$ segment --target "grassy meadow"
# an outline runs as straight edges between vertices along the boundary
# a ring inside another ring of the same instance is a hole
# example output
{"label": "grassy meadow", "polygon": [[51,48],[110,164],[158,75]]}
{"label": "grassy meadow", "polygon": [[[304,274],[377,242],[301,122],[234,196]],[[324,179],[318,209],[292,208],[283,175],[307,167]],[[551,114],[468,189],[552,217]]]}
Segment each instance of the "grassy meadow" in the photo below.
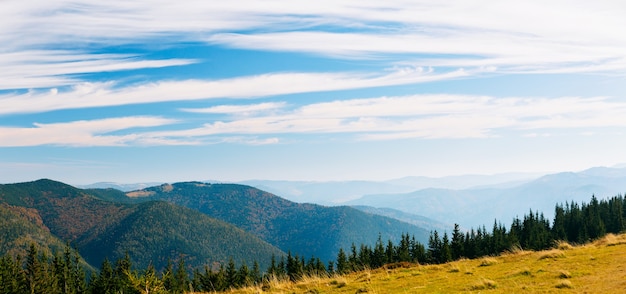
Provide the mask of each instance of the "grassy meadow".
{"label": "grassy meadow", "polygon": [[567,243],[556,244],[553,249],[537,252],[518,250],[512,250],[502,255],[471,260],[466,259],[439,265],[397,264],[374,270],[367,270],[346,275],[326,278],[307,277],[296,283],[281,281],[273,281],[263,286],[234,290],[230,293],[407,293],[622,293],[626,292],[626,234],[616,235],[610,234],[592,243],[580,246],[573,246]]}

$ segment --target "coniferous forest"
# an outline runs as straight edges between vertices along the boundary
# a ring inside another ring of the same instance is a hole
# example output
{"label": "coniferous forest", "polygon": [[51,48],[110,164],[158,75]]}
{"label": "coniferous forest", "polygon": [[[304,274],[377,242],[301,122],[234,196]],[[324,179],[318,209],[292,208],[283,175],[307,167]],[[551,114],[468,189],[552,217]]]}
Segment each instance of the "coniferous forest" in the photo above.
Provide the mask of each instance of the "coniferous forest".
{"label": "coniferous forest", "polygon": [[496,221],[490,230],[484,227],[463,231],[457,223],[451,233],[432,231],[427,245],[417,242],[413,236],[402,234],[399,242],[385,241],[379,236],[374,246],[353,244],[349,249],[340,248],[336,260],[325,263],[319,258],[294,255],[290,252],[286,256],[274,257],[268,269],[261,269],[256,261],[250,266],[244,263],[238,266],[232,258],[226,264],[212,265],[196,268],[186,266],[184,256],[175,261],[168,260],[166,267],[160,271],[150,264],[147,268],[136,268],[128,255],[115,261],[104,260],[99,270],[90,269],[80,258],[79,253],[68,244],[62,251],[49,254],[39,249],[32,243],[25,256],[8,254],[0,258],[0,293],[181,293],[191,291],[219,291],[251,285],[261,285],[271,279],[289,279],[294,281],[306,276],[320,276],[347,273],[364,269],[408,263],[437,264],[459,259],[494,255],[517,248],[528,250],[540,250],[552,247],[557,240],[581,244],[601,237],[608,233],[618,233],[624,231],[626,212],[626,197],[616,196],[606,200],[599,200],[593,195],[590,202],[579,204],[574,202],[556,205],[554,220],[545,219],[543,213],[530,211],[520,219],[516,216],[508,228]]}

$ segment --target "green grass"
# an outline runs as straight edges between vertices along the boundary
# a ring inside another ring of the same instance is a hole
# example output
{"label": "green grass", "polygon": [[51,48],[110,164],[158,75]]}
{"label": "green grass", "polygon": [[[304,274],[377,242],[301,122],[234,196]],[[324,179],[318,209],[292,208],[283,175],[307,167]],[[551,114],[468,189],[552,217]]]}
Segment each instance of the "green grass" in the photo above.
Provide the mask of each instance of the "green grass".
{"label": "green grass", "polygon": [[591,244],[580,246],[557,244],[555,249],[540,252],[520,251],[509,252],[500,256],[469,260],[465,259],[442,265],[414,265],[408,268],[379,269],[345,275],[293,283],[288,282],[272,284],[271,288],[264,292],[259,288],[251,288],[234,291],[229,293],[405,293],[582,293],[612,293],[623,291],[626,287],[626,234],[624,235],[610,235]]}

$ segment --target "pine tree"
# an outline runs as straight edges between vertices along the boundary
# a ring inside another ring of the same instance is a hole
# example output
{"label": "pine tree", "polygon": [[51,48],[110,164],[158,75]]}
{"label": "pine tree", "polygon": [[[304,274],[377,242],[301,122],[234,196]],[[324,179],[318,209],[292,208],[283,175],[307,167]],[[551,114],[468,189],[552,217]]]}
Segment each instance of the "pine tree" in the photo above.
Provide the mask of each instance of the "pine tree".
{"label": "pine tree", "polygon": [[114,271],[114,284],[115,292],[126,293],[135,293],[134,289],[128,276],[128,273],[131,273],[132,263],[130,256],[128,252],[126,252],[124,257],[116,261],[116,265]]}
{"label": "pine tree", "polygon": [[375,245],[371,262],[373,268],[377,268],[383,266],[387,261],[387,259],[385,253],[385,248],[382,239],[381,235],[379,234],[378,238],[375,244]]}
{"label": "pine tree", "polygon": [[108,259],[106,257],[100,268],[100,272],[98,274],[90,284],[90,292],[94,294],[104,293],[105,294],[110,293],[114,293],[115,288],[114,285],[114,274],[113,269]]}
{"label": "pine tree", "polygon": [[273,254],[272,253],[270,264],[266,272],[268,276],[272,277],[272,276],[276,277],[278,273],[278,271],[276,263],[276,256]]}
{"label": "pine tree", "polygon": [[386,263],[392,263],[397,261],[396,256],[395,247],[392,241],[390,240],[388,240],[387,245],[385,251],[386,259]]}
{"label": "pine tree", "polygon": [[337,257],[337,263],[336,261],[337,268],[336,270],[338,274],[344,274],[349,272],[349,262],[345,253],[343,249],[341,248],[340,247]]}
{"label": "pine tree", "polygon": [[410,245],[410,237],[408,233],[406,234],[403,233],[401,236],[401,239],[399,244],[395,251],[396,252],[398,261],[405,262],[411,262]]}
{"label": "pine tree", "polygon": [[228,287],[235,287],[237,279],[237,271],[235,263],[232,257],[228,259],[230,260],[229,261],[225,271],[225,276]]}
{"label": "pine tree", "polygon": [[441,256],[440,263],[444,263],[448,262],[452,260],[452,256],[449,239],[449,238],[446,231],[444,233],[441,244]]}
{"label": "pine tree", "polygon": [[464,239],[463,235],[460,230],[460,226],[459,225],[455,223],[452,235],[451,248],[452,259],[457,260],[465,255],[464,248]]}
{"label": "pine tree", "polygon": [[162,276],[163,284],[166,290],[171,291],[175,290],[176,281],[174,276],[174,272],[172,260],[169,257],[167,260],[166,266],[162,273]]}
{"label": "pine tree", "polygon": [[261,282],[261,275],[259,263],[255,260],[253,264],[252,270],[250,273],[250,279],[253,285],[255,285]]}
{"label": "pine tree", "polygon": [[22,268],[22,259],[20,255],[17,256],[15,260],[8,255],[4,255],[0,260],[0,293],[6,294],[17,293],[27,293],[27,287],[26,278],[24,272]]}
{"label": "pine tree", "polygon": [[556,240],[559,240],[568,241],[565,224],[566,223],[565,216],[565,210],[562,205],[556,205],[555,208],[555,212],[554,221],[552,227],[552,238]]}
{"label": "pine tree", "polygon": [[243,286],[247,286],[251,285],[250,278],[250,271],[248,267],[245,262],[243,262],[238,271],[236,276],[235,287],[239,288]]}
{"label": "pine tree", "polygon": [[439,263],[441,259],[441,241],[439,237],[438,233],[436,230],[432,232],[431,233],[429,237],[428,252],[428,261],[431,263]]}
{"label": "pine tree", "polygon": [[189,278],[187,270],[185,263],[185,258],[181,257],[178,264],[177,269],[174,275],[175,284],[174,285],[173,293],[184,293],[188,291],[189,291]]}
{"label": "pine tree", "polygon": [[427,260],[426,251],[424,245],[416,241],[415,236],[412,236],[411,241],[411,252],[412,262],[426,262]]}
{"label": "pine tree", "polygon": [[26,257],[26,266],[25,270],[26,276],[26,280],[28,287],[28,291],[32,294],[38,293],[42,293],[42,289],[43,283],[42,279],[44,275],[43,272],[43,267],[40,263],[38,251],[34,243],[31,243]]}

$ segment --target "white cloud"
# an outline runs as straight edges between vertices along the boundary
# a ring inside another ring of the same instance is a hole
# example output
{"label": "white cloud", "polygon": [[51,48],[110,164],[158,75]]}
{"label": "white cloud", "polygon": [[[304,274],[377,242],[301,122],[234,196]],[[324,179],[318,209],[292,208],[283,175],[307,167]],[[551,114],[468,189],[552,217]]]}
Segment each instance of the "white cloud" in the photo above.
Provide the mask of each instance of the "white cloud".
{"label": "white cloud", "polygon": [[403,69],[385,73],[384,75],[369,75],[354,73],[278,73],[209,81],[201,80],[169,81],[158,82],[136,86],[132,86],[117,88],[113,82],[99,83],[83,83],[75,85],[68,91],[53,93],[49,91],[31,91],[23,94],[15,93],[0,95],[0,114],[32,113],[64,109],[126,105],[130,104],[207,99],[216,98],[255,98],[274,95],[364,88],[426,82],[466,76],[467,72],[461,71],[440,73],[426,72],[420,69],[409,70]]}
{"label": "white cloud", "polygon": [[262,111],[275,110],[283,108],[286,106],[286,102],[281,102],[275,103],[269,102],[267,103],[263,103],[248,105],[222,105],[206,108],[185,108],[180,110],[185,112],[215,114],[251,114]]}
{"label": "white cloud", "polygon": [[[267,103],[217,106],[205,112],[209,115],[217,113],[225,115],[226,119],[212,121],[195,128],[168,130],[168,126],[179,121],[157,117],[129,117],[47,124],[36,124],[32,127],[0,127],[0,146],[66,145],[71,146],[100,146],[217,144],[221,143],[259,145],[280,143],[284,135],[295,134],[316,136],[322,134],[347,134],[346,139],[367,140],[392,140],[418,138],[433,139],[487,138],[497,136],[514,136],[533,137],[552,136],[562,131],[573,130],[577,133],[591,133],[603,128],[626,128],[626,103],[615,99],[600,97],[585,98],[575,97],[539,98],[474,96],[464,95],[414,95],[408,96],[369,98],[308,104],[291,109],[285,108],[283,102]],[[240,115],[243,110],[247,115]]]}
{"label": "white cloud", "polygon": [[573,97],[547,98],[530,98],[453,95],[417,95],[411,96],[358,99],[310,104],[279,114],[270,111],[246,117],[234,115],[230,119],[211,122],[199,128],[173,131],[155,131],[147,135],[168,138],[197,138],[228,135],[240,135],[309,134],[337,133],[356,134],[361,140],[388,140],[410,138],[486,138],[519,131],[536,130],[532,134],[544,134],[549,130],[553,132],[563,129],[626,127],[626,103],[618,100],[600,97],[587,98]]}
{"label": "white cloud", "polygon": [[39,51],[31,51],[0,53],[0,74],[0,89],[13,89],[57,87],[76,84],[82,81],[78,78],[70,76],[86,73],[97,73],[127,70],[165,67],[186,65],[197,62],[193,60],[179,59],[153,60],[142,60],[137,56],[121,54],[90,54],[80,51],[37,50]]}
{"label": "white cloud", "polygon": [[122,146],[130,144],[162,145],[169,144],[174,144],[177,142],[173,140],[154,138],[145,138],[136,134],[110,134],[113,132],[135,128],[143,128],[160,126],[175,123],[175,120],[167,119],[156,117],[123,117],[121,118],[115,118],[85,121],[77,121],[62,123],[43,124],[37,123],[32,127],[0,127],[0,146],[5,147],[35,146],[44,145],[75,146]]}
{"label": "white cloud", "polygon": [[74,84],[82,82],[69,74],[184,65],[195,61],[187,60],[142,60],[146,57],[127,58],[117,55],[94,54],[86,50],[58,48],[85,48],[123,44],[161,43],[167,46],[183,41],[200,41],[256,50],[310,52],[344,58],[388,57],[398,63],[425,66],[474,69],[469,74],[487,68],[502,72],[545,73],[622,72],[626,71],[626,35],[621,31],[626,25],[626,6],[620,1],[543,1],[533,0],[518,2],[488,0],[482,1],[383,1],[318,1],[307,3],[279,0],[258,2],[253,0],[223,1],[189,0],[183,4],[160,0],[122,1],[68,0],[37,1],[33,0],[9,0],[0,2],[0,64],[0,89],[41,88]]}

